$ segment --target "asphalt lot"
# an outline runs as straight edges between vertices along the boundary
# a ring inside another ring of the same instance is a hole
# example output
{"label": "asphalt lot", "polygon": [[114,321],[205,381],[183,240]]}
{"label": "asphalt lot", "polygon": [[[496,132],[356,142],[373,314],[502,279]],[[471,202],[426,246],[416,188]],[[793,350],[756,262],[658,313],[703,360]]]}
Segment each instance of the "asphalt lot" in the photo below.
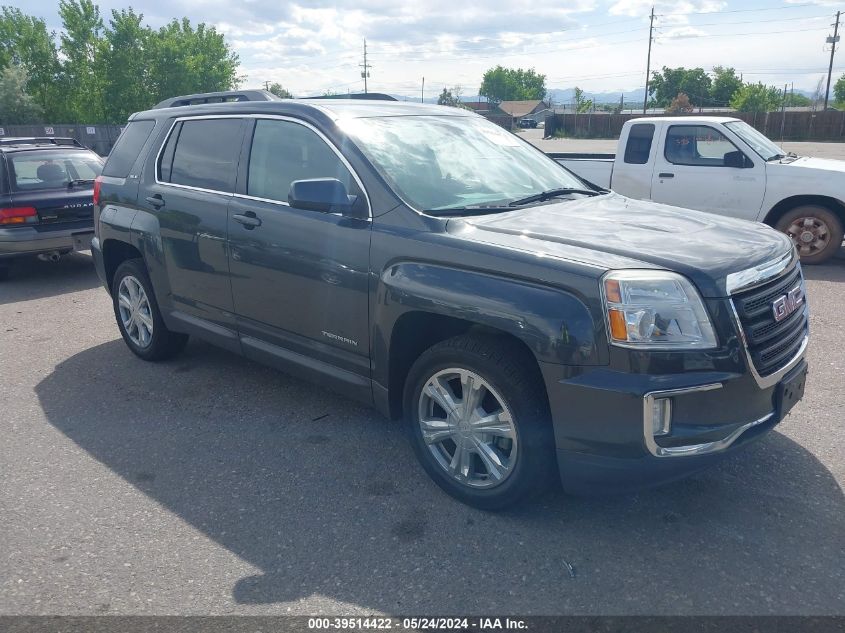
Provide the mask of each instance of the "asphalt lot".
{"label": "asphalt lot", "polygon": [[136,359],[119,338],[106,292],[99,286],[88,254],[73,254],[57,265],[31,261],[0,288],[0,614],[519,614],[845,614],[845,532],[843,394],[845,386],[845,248],[834,264],[806,269],[812,313],[811,376],[806,397],[776,431],[710,470],[663,488],[621,497],[581,498],[552,493],[520,511],[496,515],[469,509],[441,493],[419,468],[398,427],[369,410],[311,385],[194,341],[180,358],[156,366]]}

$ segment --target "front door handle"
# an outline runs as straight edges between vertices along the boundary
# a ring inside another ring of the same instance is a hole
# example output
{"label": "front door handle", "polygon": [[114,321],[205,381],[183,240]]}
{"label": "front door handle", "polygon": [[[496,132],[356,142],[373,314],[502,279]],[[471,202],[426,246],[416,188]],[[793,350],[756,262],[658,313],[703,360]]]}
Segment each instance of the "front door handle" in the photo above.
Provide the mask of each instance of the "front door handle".
{"label": "front door handle", "polygon": [[160,194],[154,194],[156,195],[147,196],[145,199],[148,203],[156,209],[161,208],[165,204],[164,200]]}
{"label": "front door handle", "polygon": [[674,178],[674,173],[666,172],[662,172],[658,174],[659,178]]}
{"label": "front door handle", "polygon": [[232,217],[235,221],[243,225],[246,229],[251,230],[262,224],[261,219],[256,216],[254,212],[249,211],[243,214],[233,214]]}

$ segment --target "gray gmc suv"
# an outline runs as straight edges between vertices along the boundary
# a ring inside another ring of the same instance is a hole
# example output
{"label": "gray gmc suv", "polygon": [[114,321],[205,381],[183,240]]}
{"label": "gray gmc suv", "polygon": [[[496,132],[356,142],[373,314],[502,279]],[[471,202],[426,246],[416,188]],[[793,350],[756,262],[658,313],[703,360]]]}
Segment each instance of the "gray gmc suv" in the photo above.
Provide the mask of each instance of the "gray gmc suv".
{"label": "gray gmc suv", "polygon": [[479,508],[496,509],[525,499],[560,478],[568,491],[625,490],[667,481],[703,467],[771,430],[804,394],[808,320],[801,269],[789,238],[766,226],[629,199],[589,185],[528,144],[477,115],[455,108],[380,101],[278,100],[265,94],[227,103],[172,106],[177,100],[132,116],[95,187],[96,236],[92,245],[97,270],[112,298],[117,324],[130,351],[151,362],[177,354],[192,335],[366,402],[390,418],[402,418],[422,468],[448,493]]}

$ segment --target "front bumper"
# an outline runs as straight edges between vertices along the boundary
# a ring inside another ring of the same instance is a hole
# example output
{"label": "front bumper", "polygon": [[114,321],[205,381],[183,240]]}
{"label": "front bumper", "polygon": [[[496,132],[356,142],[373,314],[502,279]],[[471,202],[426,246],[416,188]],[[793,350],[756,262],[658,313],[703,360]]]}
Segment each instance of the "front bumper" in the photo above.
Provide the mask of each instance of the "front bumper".
{"label": "front bumper", "polygon": [[[672,374],[635,374],[603,368],[575,372],[572,368],[542,365],[553,416],[559,470],[564,489],[577,493],[626,492],[678,479],[710,465],[774,428],[784,417],[779,392],[784,384],[802,384],[807,371],[804,350],[773,380],[761,386],[751,372],[695,372]],[[665,397],[672,402],[672,426],[669,435],[655,436],[651,425],[652,400]]]}
{"label": "front bumper", "polygon": [[85,220],[51,226],[17,226],[6,228],[0,228],[0,259],[12,258],[56,251],[64,253],[76,250],[87,250],[90,239],[94,234],[93,220]]}

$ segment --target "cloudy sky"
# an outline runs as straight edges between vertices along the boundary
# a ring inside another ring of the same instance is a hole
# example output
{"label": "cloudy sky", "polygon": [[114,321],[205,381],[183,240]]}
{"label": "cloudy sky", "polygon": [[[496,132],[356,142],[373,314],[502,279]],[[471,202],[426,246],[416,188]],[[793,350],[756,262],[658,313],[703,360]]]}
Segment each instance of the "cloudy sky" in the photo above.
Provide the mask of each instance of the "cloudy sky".
{"label": "cloudy sky", "polygon": [[[436,0],[321,0],[290,2],[275,0],[135,0],[130,3],[154,28],[174,17],[188,16],[194,22],[204,21],[221,29],[240,56],[246,87],[258,87],[266,80],[280,82],[297,96],[363,90],[360,67],[366,37],[371,71],[368,89],[418,98],[424,76],[427,96],[432,97],[446,85],[462,85],[464,95],[476,94],[482,73],[491,66],[532,67],[547,76],[547,88],[567,88],[577,85],[589,91],[633,90],[643,86],[651,0],[512,0],[508,2]],[[734,66],[748,80],[777,85],[794,82],[796,88],[812,90],[826,73],[829,53],[825,45],[837,8],[845,9],[845,0],[657,0],[652,69],[663,65],[711,68],[716,65]],[[44,18],[52,28],[59,29],[56,0],[11,0],[12,5]],[[130,5],[127,0],[100,0],[101,13]],[[837,54],[833,71],[845,72],[845,59]]]}

